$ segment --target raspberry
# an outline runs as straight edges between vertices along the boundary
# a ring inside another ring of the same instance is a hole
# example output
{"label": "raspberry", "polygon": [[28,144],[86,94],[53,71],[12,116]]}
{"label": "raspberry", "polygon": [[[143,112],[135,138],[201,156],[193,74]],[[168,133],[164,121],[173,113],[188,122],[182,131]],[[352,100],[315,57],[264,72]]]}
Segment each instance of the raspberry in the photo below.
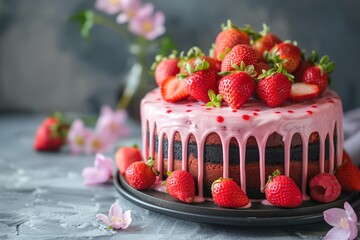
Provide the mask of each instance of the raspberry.
{"label": "raspberry", "polygon": [[331,202],[337,199],[338,197],[341,193],[341,187],[338,181],[334,175],[326,173],[320,173],[311,179],[309,184],[310,188],[310,194],[313,200],[320,202],[327,203]]}

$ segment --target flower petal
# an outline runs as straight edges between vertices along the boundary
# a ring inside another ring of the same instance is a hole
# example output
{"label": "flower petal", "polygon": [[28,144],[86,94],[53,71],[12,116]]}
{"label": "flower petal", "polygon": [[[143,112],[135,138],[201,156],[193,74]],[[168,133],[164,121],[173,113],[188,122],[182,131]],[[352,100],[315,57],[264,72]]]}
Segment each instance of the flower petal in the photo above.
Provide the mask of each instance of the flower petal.
{"label": "flower petal", "polygon": [[116,18],[116,22],[120,24],[121,24],[125,23],[129,20],[127,15],[123,13],[119,14]]}
{"label": "flower petal", "polygon": [[124,228],[125,224],[124,222],[112,222],[111,225],[114,229],[126,229]]}
{"label": "flower petal", "polygon": [[137,14],[137,18],[146,18],[148,17],[153,13],[154,9],[154,5],[150,3],[147,3],[145,4],[139,9]]}
{"label": "flower petal", "polygon": [[125,229],[129,226],[132,221],[131,214],[131,210],[128,210],[124,212],[123,217],[125,224],[123,228],[124,229]]}
{"label": "flower petal", "polygon": [[324,218],[324,219],[329,225],[334,226],[339,226],[340,220],[342,218],[346,218],[346,214],[345,210],[338,208],[332,208],[323,212]]}
{"label": "flower petal", "polygon": [[122,217],[122,209],[118,202],[115,202],[111,207],[109,211],[109,216],[111,220],[113,217],[120,218]]}
{"label": "flower petal", "polygon": [[109,226],[111,224],[109,219],[106,215],[102,214],[97,214],[96,217],[101,220],[107,225]]}
{"label": "flower petal", "polygon": [[349,239],[352,240],[356,238],[358,234],[358,229],[357,222],[353,222],[349,221],[348,224],[349,224],[349,228],[350,234]]}
{"label": "flower petal", "polygon": [[163,25],[165,21],[165,16],[163,12],[158,11],[158,12],[155,13],[154,19],[155,25]]}
{"label": "flower petal", "polygon": [[107,171],[110,176],[113,176],[114,166],[114,161],[110,158],[106,157],[103,155],[99,153],[96,155],[95,162],[95,168],[102,171]]}
{"label": "flower petal", "polygon": [[85,179],[85,184],[88,185],[93,185],[101,183],[107,182],[111,176],[109,175],[108,171],[99,170],[99,169],[92,167],[86,167],[85,169],[84,167],[82,174]]}
{"label": "flower petal", "polygon": [[336,227],[334,227],[328,232],[324,238],[324,240],[345,240],[349,239],[350,233],[351,232],[347,229],[344,229]]}
{"label": "flower petal", "polygon": [[346,218],[350,221],[357,223],[358,219],[357,220],[357,216],[354,210],[348,202],[345,202],[344,204],[344,208],[348,217]]}

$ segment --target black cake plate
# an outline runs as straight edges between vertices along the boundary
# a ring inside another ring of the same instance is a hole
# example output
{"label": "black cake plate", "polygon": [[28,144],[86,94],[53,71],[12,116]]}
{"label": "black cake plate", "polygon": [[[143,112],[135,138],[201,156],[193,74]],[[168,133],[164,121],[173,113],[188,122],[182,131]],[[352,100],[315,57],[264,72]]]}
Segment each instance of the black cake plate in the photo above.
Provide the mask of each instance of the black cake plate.
{"label": "black cake plate", "polygon": [[121,195],[130,201],[140,206],[150,210],[170,216],[190,221],[203,223],[242,226],[280,226],[306,224],[325,221],[323,219],[323,211],[330,208],[336,207],[343,208],[345,200],[350,203],[357,213],[360,209],[360,193],[342,194],[336,201],[325,204],[320,204],[314,201],[304,201],[301,207],[292,209],[284,209],[271,206],[265,206],[258,202],[252,202],[252,206],[249,208],[236,209],[222,208],[209,201],[187,204],[177,200],[165,193],[153,190],[139,191],[129,186],[125,178],[118,172],[114,179],[114,183],[117,190]]}

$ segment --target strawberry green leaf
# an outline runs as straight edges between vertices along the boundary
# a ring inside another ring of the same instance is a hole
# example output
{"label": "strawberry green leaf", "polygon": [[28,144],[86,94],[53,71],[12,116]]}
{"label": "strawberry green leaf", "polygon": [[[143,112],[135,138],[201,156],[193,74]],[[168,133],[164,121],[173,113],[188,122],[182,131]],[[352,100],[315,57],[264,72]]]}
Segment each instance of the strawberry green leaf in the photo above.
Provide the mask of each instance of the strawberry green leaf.
{"label": "strawberry green leaf", "polygon": [[222,95],[220,94],[216,95],[214,91],[213,90],[209,90],[208,93],[208,97],[209,95],[210,102],[209,102],[205,105],[208,107],[214,107],[212,106],[219,108],[221,107],[222,97]]}
{"label": "strawberry green leaf", "polygon": [[165,60],[170,59],[175,59],[177,54],[177,51],[175,50],[173,50],[170,55],[166,56],[160,55],[162,54],[159,54],[155,56],[155,60],[151,66],[150,70],[152,70],[149,72],[153,74],[158,64]]}
{"label": "strawberry green leaf", "polygon": [[215,46],[216,46],[214,42],[211,46],[211,48],[209,50],[209,55],[211,58],[215,58],[214,57]]}
{"label": "strawberry green leaf", "polygon": [[309,57],[307,61],[308,61],[314,64],[317,62],[319,57],[317,52],[313,50],[310,57]]}

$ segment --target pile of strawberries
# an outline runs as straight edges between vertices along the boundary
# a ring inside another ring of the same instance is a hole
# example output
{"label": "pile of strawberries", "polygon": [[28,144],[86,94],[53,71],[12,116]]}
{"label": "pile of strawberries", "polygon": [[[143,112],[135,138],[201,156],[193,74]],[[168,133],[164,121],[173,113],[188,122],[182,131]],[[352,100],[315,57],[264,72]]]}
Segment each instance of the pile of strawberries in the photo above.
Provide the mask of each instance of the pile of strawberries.
{"label": "pile of strawberries", "polygon": [[[329,81],[329,75],[334,69],[334,63],[329,61],[329,56],[324,56],[318,62],[318,55],[314,52],[307,60],[296,42],[282,41],[275,35],[269,32],[269,28],[264,24],[264,30],[258,33],[248,26],[242,29],[236,27],[230,20],[222,26],[222,30],[217,36],[213,47],[208,57],[199,48],[195,47],[189,50],[187,54],[181,53],[178,57],[175,50],[169,57],[157,56],[152,68],[154,72],[156,82],[160,88],[163,100],[169,102],[177,102],[191,97],[203,103],[207,103],[211,106],[220,106],[223,100],[233,109],[239,108],[251,97],[257,97],[270,107],[280,106],[284,101],[299,102],[314,99],[327,88]],[[211,97],[214,93],[217,98]]]}
{"label": "pile of strawberries", "polygon": [[[327,203],[335,201],[340,195],[342,191],[349,192],[356,191],[360,191],[360,169],[354,164],[344,150],[343,157],[343,163],[336,171],[335,175],[327,173],[320,173],[311,179],[309,183],[310,195],[313,200],[322,203]],[[116,164],[119,170],[120,174],[124,175],[129,185],[138,190],[148,190],[155,184],[158,173],[154,166],[154,159],[152,158],[145,162],[142,158],[140,150],[136,147],[123,147],[119,148],[116,154]],[[277,169],[269,178],[264,190],[267,201],[275,206],[285,208],[292,208],[299,207],[303,201],[303,194],[293,180],[289,177],[281,174]],[[227,208],[238,208],[247,206],[250,200],[237,183],[233,180],[229,178],[220,178],[212,183],[212,195],[214,203],[219,206]],[[194,202],[196,193],[194,177],[188,172],[183,170],[178,170],[167,173],[168,177],[163,183],[166,187],[166,192],[174,198],[186,203],[190,203]]]}

